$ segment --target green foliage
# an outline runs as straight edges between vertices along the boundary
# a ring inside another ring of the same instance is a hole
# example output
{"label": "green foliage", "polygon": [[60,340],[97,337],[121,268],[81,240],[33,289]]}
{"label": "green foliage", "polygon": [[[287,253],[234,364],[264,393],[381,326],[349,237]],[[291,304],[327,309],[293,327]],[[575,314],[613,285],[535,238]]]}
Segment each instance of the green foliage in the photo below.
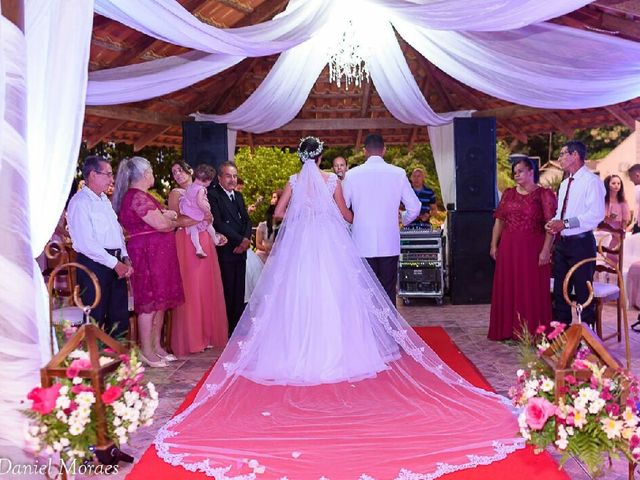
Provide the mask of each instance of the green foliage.
{"label": "green foliage", "polygon": [[509,161],[509,156],[511,153],[510,148],[504,140],[499,140],[496,145],[497,159],[497,183],[498,189],[501,193],[506,189],[515,186],[515,184],[512,175],[511,165]]}
{"label": "green foliage", "polygon": [[78,165],[81,166],[83,159],[89,155],[102,155],[108,158],[111,162],[112,169],[116,172],[120,161],[124,158],[135,156],[140,156],[146,158],[152,164],[155,180],[154,189],[162,199],[166,198],[172,186],[171,166],[173,162],[182,158],[181,152],[172,148],[157,147],[153,146],[146,147],[137,152],[133,152],[133,145],[123,143],[105,142],[101,142],[92,149],[87,149],[85,142],[81,146]]}
{"label": "green foliage", "polygon": [[254,225],[263,220],[273,191],[284,188],[289,177],[300,170],[301,164],[297,154],[276,148],[266,147],[258,147],[252,152],[250,148],[244,147],[238,150],[235,157],[239,175],[245,183],[243,195],[247,204],[254,203],[260,195],[265,199],[251,216]]}

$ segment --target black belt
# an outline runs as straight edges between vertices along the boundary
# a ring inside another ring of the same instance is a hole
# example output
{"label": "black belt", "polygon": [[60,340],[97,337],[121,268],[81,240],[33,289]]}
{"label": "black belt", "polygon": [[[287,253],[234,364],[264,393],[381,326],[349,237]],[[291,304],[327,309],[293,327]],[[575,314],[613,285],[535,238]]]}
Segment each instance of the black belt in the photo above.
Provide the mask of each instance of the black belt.
{"label": "black belt", "polygon": [[112,255],[115,257],[120,261],[122,261],[123,257],[122,256],[122,249],[106,249],[105,247],[105,251],[111,255]]}
{"label": "black belt", "polygon": [[562,236],[561,234],[560,239],[561,241],[578,240],[590,238],[594,238],[593,232],[589,231],[591,232],[586,232],[574,235],[568,236]]}

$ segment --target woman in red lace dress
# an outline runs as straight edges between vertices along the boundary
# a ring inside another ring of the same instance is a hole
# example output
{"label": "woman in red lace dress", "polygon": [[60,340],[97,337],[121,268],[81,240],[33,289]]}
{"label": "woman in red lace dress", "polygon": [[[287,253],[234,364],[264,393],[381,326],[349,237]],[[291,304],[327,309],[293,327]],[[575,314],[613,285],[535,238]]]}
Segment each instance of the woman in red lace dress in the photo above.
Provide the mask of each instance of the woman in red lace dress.
{"label": "woman in red lace dress", "polygon": [[512,170],[517,186],[505,190],[496,212],[490,251],[491,256],[496,260],[488,338],[492,340],[504,340],[516,338],[523,322],[527,325],[529,331],[534,334],[539,325],[549,325],[551,317],[550,282],[550,264],[552,236],[545,233],[544,224],[554,216],[556,209],[556,196],[550,189],[537,185],[537,168],[531,159],[525,157],[512,165]]}
{"label": "woman in red lace dress", "polygon": [[161,367],[176,359],[162,348],[160,341],[165,311],[183,303],[184,297],[173,231],[177,225],[177,212],[164,209],[163,205],[147,192],[155,184],[151,164],[143,157],[132,157],[121,161],[118,170],[112,202],[121,224],[128,234],[127,248],[134,271],[132,283],[135,310],[138,315],[138,324],[141,349],[141,359],[150,366]]}

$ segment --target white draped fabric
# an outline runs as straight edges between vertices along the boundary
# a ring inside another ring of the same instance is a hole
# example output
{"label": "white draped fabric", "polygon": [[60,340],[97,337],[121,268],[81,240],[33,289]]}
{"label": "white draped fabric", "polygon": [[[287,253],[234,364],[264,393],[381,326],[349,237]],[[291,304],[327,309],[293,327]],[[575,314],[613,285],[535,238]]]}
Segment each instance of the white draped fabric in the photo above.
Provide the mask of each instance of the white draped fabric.
{"label": "white draped fabric", "polygon": [[194,115],[196,119],[228,124],[229,128],[257,133],[262,133],[280,127],[294,118],[305,102],[313,85],[327,62],[325,50],[325,37],[319,34],[317,37],[281,54],[274,66],[262,83],[242,105],[232,112],[222,115],[214,115],[198,114]]}
{"label": "white draped fabric", "polygon": [[10,456],[15,462],[25,460],[22,450],[26,418],[20,411],[25,407],[20,402],[39,380],[39,369],[43,358],[39,346],[41,342],[34,298],[38,298],[37,282],[42,279],[34,270],[34,263],[30,243],[30,228],[27,212],[29,185],[27,162],[25,105],[26,99],[26,47],[24,34],[14,25],[0,15],[0,232],[0,346],[0,409],[3,425],[0,431],[0,451],[3,457]]}
{"label": "white draped fabric", "polygon": [[409,22],[393,21],[398,33],[415,49],[446,73],[472,87],[488,94],[517,104],[543,108],[566,109],[580,109],[614,104],[640,96],[640,43],[548,23],[538,24],[507,32],[463,32],[430,30]]}
{"label": "white draped fabric", "polygon": [[136,102],[160,96],[182,89],[223,71],[242,61],[245,57],[222,54],[218,55],[193,51],[185,54],[134,65],[96,71],[89,74],[86,99],[87,105],[106,105]]}
{"label": "white draped fabric", "polygon": [[[436,170],[441,191],[442,201],[445,206],[450,203],[455,203],[456,195],[455,149],[454,140],[454,130],[453,123],[440,126],[429,126],[428,131],[430,143],[434,159]],[[467,118],[471,116],[474,111],[459,111],[448,114],[454,117]]]}
{"label": "white draped fabric", "polygon": [[389,14],[426,28],[444,30],[471,31],[500,31],[516,29],[535,23],[545,21],[566,14],[589,4],[591,0],[573,0],[551,1],[529,0],[369,0],[373,3],[384,7]]}
{"label": "white draped fabric", "polygon": [[222,29],[204,23],[185,9],[176,0],[95,0],[95,11],[150,36],[170,43],[204,52],[249,57],[265,56],[288,50],[312,37],[325,24],[332,1],[318,0],[292,0],[285,11],[270,21],[240,28]]}
{"label": "white draped fabric", "polygon": [[92,30],[93,0],[49,0],[34,2],[26,2],[25,25],[27,42],[28,88],[28,148],[30,172],[30,213],[33,252],[37,255],[42,252],[58,221],[69,193],[76,166],[81,139],[85,102],[90,41]]}
{"label": "white draped fabric", "polygon": [[[350,0],[349,4],[335,0],[294,0],[278,18],[253,27],[223,30],[203,25],[173,0],[145,0],[139,3],[120,0],[97,0],[98,11],[124,22],[153,36],[187,46],[190,37],[169,26],[172,19],[199,31],[193,36],[208,42],[204,50],[238,54],[242,56],[194,53],[90,74],[87,104],[109,104],[143,100],[183,88],[229,67],[245,57],[260,54],[254,47],[259,38],[264,40],[264,51],[275,52],[287,41],[292,48],[285,50],[263,83],[238,110],[222,115],[203,115],[196,118],[230,123],[232,128],[257,133],[279,128],[296,115],[321,70],[320,62],[326,62],[330,48],[341,37],[335,28],[349,18],[361,39],[373,83],[391,114],[404,123],[422,125],[444,125],[453,117],[433,112],[410,72],[391,26],[413,47],[442,70],[465,84],[499,98],[519,104],[548,108],[585,108],[616,103],[640,96],[640,48],[637,43],[604,35],[540,22],[582,7],[588,1],[540,2],[533,0]],[[304,42],[301,25],[306,25],[312,36]],[[294,84],[290,99],[287,87]],[[316,42],[323,37],[324,48]]]}

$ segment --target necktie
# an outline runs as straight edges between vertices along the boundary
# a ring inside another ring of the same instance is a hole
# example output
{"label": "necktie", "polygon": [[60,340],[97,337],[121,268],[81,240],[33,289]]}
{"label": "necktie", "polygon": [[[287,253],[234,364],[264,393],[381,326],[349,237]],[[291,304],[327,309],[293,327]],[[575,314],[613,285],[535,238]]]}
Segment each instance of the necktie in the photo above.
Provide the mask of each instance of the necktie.
{"label": "necktie", "polygon": [[234,202],[235,202],[235,197],[233,192],[232,191],[229,195],[231,201]]}
{"label": "necktie", "polygon": [[571,176],[570,176],[568,180],[567,188],[563,201],[560,218],[562,220],[564,220],[567,208],[568,203],[568,199],[571,185],[575,177]]}

